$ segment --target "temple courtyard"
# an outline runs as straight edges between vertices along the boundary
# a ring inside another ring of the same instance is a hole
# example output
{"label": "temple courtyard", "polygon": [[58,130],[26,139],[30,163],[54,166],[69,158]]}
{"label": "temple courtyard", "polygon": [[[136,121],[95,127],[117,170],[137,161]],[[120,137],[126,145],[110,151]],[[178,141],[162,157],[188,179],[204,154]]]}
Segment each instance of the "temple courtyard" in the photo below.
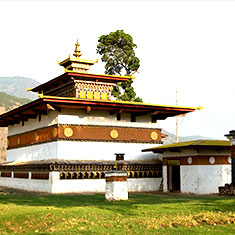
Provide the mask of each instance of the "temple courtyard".
{"label": "temple courtyard", "polygon": [[18,233],[33,234],[37,233],[40,234],[235,234],[235,202],[233,197],[226,197],[214,195],[205,196],[162,193],[130,193],[128,201],[121,201],[109,202],[104,200],[104,194],[83,194],[55,195],[32,193],[16,190],[7,190],[1,187],[0,192],[0,234]]}

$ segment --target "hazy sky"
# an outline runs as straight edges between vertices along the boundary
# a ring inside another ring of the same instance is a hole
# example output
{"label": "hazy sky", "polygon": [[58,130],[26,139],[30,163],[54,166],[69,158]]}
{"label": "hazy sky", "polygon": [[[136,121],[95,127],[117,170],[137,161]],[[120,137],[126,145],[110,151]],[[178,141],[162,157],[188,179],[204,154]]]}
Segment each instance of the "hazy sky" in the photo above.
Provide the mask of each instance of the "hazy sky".
{"label": "hazy sky", "polygon": [[[175,105],[176,90],[178,90],[178,104],[182,106],[198,107],[203,106],[203,110],[194,112],[179,120],[179,132],[180,136],[193,135],[200,135],[213,138],[222,139],[230,130],[235,129],[235,109],[234,105],[235,93],[234,81],[235,75],[235,1],[133,1],[16,1],[0,1],[0,20],[1,24],[0,45],[0,77],[7,76],[22,76],[45,82],[63,73],[63,68],[56,63],[61,61],[73,53],[77,37],[81,45],[82,58],[95,60],[100,57],[96,54],[96,48],[98,37],[104,34],[121,29],[132,36],[138,47],[136,53],[142,63],[134,83],[137,94],[147,103]],[[168,131],[175,133],[175,118],[168,118],[168,120],[160,122],[161,126]],[[104,66],[101,62],[93,66],[91,72],[98,73],[104,73]]]}

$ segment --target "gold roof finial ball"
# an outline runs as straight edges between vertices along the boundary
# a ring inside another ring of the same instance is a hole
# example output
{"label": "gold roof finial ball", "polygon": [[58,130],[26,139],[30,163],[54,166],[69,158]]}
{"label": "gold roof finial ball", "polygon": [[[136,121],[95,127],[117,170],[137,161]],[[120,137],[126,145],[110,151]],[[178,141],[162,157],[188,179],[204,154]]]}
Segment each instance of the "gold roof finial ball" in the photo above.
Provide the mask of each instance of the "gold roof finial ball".
{"label": "gold roof finial ball", "polygon": [[78,38],[77,40],[77,44],[76,42],[75,47],[76,45],[75,50],[73,54],[76,58],[78,58],[82,55],[79,47],[80,45],[78,42]]}

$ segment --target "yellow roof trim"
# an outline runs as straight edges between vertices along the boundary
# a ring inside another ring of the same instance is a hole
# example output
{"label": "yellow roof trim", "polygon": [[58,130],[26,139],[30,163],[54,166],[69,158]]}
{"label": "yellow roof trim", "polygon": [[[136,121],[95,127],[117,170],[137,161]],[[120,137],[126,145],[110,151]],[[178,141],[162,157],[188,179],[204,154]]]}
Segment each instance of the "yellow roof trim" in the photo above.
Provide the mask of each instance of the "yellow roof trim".
{"label": "yellow roof trim", "polygon": [[116,75],[102,74],[93,74],[89,73],[79,72],[71,70],[65,69],[65,72],[78,73],[86,74],[90,75],[103,76],[110,77],[125,78],[135,79],[137,77],[131,76],[124,76]]}
{"label": "yellow roof trim", "polygon": [[115,103],[128,104],[139,105],[148,106],[152,106],[176,108],[189,109],[196,110],[200,110],[203,108],[201,107],[193,107],[177,106],[167,105],[153,104],[149,103],[133,102],[127,101],[113,100],[109,101],[107,100],[103,100],[85,99],[81,99],[73,97],[64,97],[52,96],[48,96],[41,94],[37,95],[41,98],[45,98],[60,99],[65,99],[72,100],[83,101],[85,100],[90,101],[110,103]]}
{"label": "yellow roof trim", "polygon": [[94,61],[93,60],[89,60],[78,58],[69,58],[71,57],[68,58],[63,61],[59,62],[60,66],[61,65],[69,61],[75,62],[79,62],[84,63],[94,64],[98,62],[98,60]]}
{"label": "yellow roof trim", "polygon": [[167,151],[167,149],[178,148],[186,147],[201,146],[230,146],[230,141],[224,140],[192,140],[194,141],[189,141],[173,143],[173,144],[159,146],[142,150],[143,151],[163,151]]}

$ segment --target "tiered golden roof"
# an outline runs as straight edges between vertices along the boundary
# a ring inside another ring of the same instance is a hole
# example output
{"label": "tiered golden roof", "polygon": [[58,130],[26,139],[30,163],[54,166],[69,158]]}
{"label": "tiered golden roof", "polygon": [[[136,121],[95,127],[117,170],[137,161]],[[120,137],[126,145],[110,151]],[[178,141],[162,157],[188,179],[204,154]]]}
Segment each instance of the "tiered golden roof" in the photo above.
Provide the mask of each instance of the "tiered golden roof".
{"label": "tiered golden roof", "polygon": [[79,45],[78,39],[75,45],[75,50],[73,54],[76,57],[71,59],[70,54],[68,58],[61,62],[58,62],[58,64],[64,67],[67,73],[68,70],[69,71],[83,73],[88,73],[88,71],[90,68],[90,66],[98,62],[98,60],[96,61],[83,59],[79,58],[82,56],[80,48],[80,43]]}

